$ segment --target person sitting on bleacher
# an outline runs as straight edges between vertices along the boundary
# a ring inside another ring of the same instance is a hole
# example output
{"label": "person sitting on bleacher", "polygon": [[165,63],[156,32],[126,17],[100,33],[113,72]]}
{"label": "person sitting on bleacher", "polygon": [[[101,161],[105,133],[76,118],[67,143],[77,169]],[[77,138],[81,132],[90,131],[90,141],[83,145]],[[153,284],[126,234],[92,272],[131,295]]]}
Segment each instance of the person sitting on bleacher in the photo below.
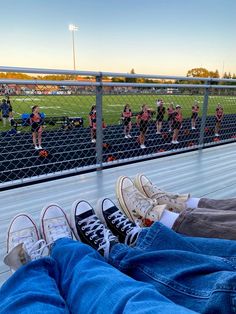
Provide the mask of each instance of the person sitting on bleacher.
{"label": "person sitting on bleacher", "polygon": [[155,185],[143,174],[137,174],[133,180],[126,176],[122,176],[117,179],[116,190],[117,198],[122,209],[126,216],[133,221],[138,221],[141,226],[150,226],[153,222],[158,221],[177,232],[185,235],[194,237],[221,238],[231,240],[236,240],[236,198],[217,200],[206,198],[201,198],[191,197],[190,194],[181,194],[164,191]]}
{"label": "person sitting on bleacher", "polygon": [[[180,314],[209,313],[235,313],[235,293],[236,289],[235,260],[236,242],[228,240],[186,237],[177,233],[158,222],[154,223],[150,228],[141,228],[126,218],[113,202],[109,198],[104,198],[99,201],[95,210],[89,203],[83,200],[76,200],[72,206],[69,220],[63,209],[56,204],[48,204],[42,211],[40,217],[40,231],[37,223],[28,214],[19,214],[11,221],[7,234],[7,254],[4,259],[5,264],[9,266],[15,272],[3,285],[0,290],[0,312],[6,314],[23,313],[101,313],[105,314],[126,313],[148,314],[155,313],[176,313]],[[50,249],[49,256],[45,256],[46,248]],[[73,232],[77,240],[73,240]]]}
{"label": "person sitting on bleacher", "polygon": [[[32,134],[33,143],[36,150],[42,149],[42,126],[44,122],[44,121],[39,111],[39,106],[33,106],[32,109],[32,113],[30,116],[30,122]],[[38,147],[37,144],[37,138],[38,140]]]}

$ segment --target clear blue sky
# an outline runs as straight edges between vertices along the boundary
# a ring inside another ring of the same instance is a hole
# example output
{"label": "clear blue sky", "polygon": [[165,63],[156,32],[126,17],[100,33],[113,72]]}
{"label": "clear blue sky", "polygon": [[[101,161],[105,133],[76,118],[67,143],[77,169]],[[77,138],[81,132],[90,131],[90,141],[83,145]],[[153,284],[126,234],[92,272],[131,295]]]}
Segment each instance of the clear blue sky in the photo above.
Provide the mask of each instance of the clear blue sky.
{"label": "clear blue sky", "polygon": [[210,70],[229,71],[236,74],[236,42],[235,38],[236,24],[236,0],[77,0],[0,0],[1,13],[0,24],[1,34],[0,65],[7,66],[39,67],[61,69],[73,69],[71,34],[68,29],[68,24],[73,23],[79,26],[79,31],[75,33],[75,42],[77,58],[77,68],[81,70],[128,72],[133,68],[138,73],[185,75],[188,70],[194,67],[205,67]]}

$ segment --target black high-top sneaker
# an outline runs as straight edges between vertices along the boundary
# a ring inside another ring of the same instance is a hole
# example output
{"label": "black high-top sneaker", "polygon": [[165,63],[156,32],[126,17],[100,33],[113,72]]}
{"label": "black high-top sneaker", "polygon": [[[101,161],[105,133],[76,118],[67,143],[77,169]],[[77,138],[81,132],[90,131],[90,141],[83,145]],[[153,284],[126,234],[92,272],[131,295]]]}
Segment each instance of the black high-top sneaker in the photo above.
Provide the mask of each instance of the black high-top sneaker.
{"label": "black high-top sneaker", "polygon": [[118,237],[119,241],[131,246],[134,245],[142,228],[135,223],[129,220],[123,213],[115,204],[111,199],[107,198],[103,198],[98,201],[96,211],[96,213],[99,218],[112,232],[112,233]]}
{"label": "black high-top sneaker", "polygon": [[78,200],[73,203],[71,211],[71,226],[77,239],[91,246],[99,252],[107,259],[111,248],[114,244],[118,243],[117,237],[113,235],[111,231],[105,227],[105,225],[98,219],[92,206],[87,202],[83,200]]}

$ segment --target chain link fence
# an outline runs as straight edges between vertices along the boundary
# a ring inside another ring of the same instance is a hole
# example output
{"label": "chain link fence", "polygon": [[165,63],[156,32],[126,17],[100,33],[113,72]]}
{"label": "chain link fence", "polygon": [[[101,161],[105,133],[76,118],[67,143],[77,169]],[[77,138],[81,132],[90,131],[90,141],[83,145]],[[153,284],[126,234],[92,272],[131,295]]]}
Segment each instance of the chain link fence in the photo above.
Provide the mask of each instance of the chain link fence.
{"label": "chain link fence", "polygon": [[[122,82],[113,82],[111,78],[115,78],[119,75],[112,73],[106,74],[106,80],[101,73],[89,73],[85,80],[58,81],[0,80],[1,108],[0,137],[0,187],[7,186],[48,177],[97,169],[130,161],[140,160],[193,149],[235,141],[236,137],[236,88],[234,80],[226,80],[219,82],[208,79],[179,78],[161,77],[156,77],[157,82],[152,83]],[[127,75],[127,79],[137,80],[138,75]],[[83,72],[77,72],[81,76]]]}

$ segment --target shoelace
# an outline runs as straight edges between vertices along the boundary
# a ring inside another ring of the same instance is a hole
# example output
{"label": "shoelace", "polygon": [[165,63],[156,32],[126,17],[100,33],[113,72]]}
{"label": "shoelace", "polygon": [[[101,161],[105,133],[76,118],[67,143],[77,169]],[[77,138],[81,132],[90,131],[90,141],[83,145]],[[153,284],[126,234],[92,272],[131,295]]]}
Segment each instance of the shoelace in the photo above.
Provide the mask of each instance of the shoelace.
{"label": "shoelace", "polygon": [[142,229],[137,225],[134,228],[133,224],[135,224],[131,222],[126,218],[124,216],[121,212],[118,211],[108,216],[108,219],[112,219],[112,223],[118,228],[123,225],[123,227],[121,227],[121,231],[124,231],[126,234],[125,240],[125,244],[130,245],[135,243],[134,238],[136,241],[138,235]]}
{"label": "shoelace", "polygon": [[[138,208],[142,215],[140,216],[144,216],[143,218],[145,219],[152,210],[157,204],[157,201],[154,199],[149,199],[144,196],[135,189],[130,190],[132,191],[127,191],[127,196],[131,199],[135,199],[137,203],[136,202],[136,207],[138,207]],[[139,214],[141,214],[140,213],[136,213]]]}
{"label": "shoelace", "polygon": [[23,243],[23,247],[24,251],[28,254],[31,259],[31,260],[35,260],[41,257],[42,256],[44,251],[48,246],[45,241],[46,240],[41,239],[35,242],[34,241],[32,232],[23,236],[18,237],[14,238],[12,238],[12,242],[14,243],[14,247],[21,243]]}
{"label": "shoelace", "polygon": [[31,260],[35,260],[41,257],[42,257],[43,253],[46,248],[48,248],[49,245],[47,244],[45,240],[41,239],[36,242],[35,242],[31,248],[28,252],[28,254],[31,258]]}
{"label": "shoelace", "polygon": [[71,238],[71,232],[68,226],[64,220],[62,221],[59,220],[58,223],[49,224],[48,227],[51,237],[51,238],[50,245],[58,239],[63,237],[67,237]]}
{"label": "shoelace", "polygon": [[[167,197],[171,203],[172,201],[177,202],[177,200],[176,200],[180,195],[178,193],[174,193],[162,191],[162,190],[157,188],[156,186],[152,185],[146,185],[146,188],[150,189],[152,194],[152,198],[156,198],[156,199],[164,197]],[[145,185],[144,186],[145,188]]]}
{"label": "shoelace", "polygon": [[167,195],[166,194],[164,191],[163,191],[159,189],[155,186],[148,184],[149,185],[144,185],[144,187],[145,187],[150,190],[150,191],[152,194],[152,198],[155,198],[153,197],[158,198],[158,197],[160,198]]}
{"label": "shoelace", "polygon": [[160,192],[155,193],[157,194],[153,194],[152,198],[154,198],[157,202],[158,204],[158,200],[163,199],[165,200],[163,201],[167,204],[172,204],[173,206],[180,205],[181,205],[181,201],[180,203],[176,198],[178,197],[174,198],[172,198],[168,196],[164,193]]}
{"label": "shoelace", "polygon": [[[94,240],[94,243],[99,245],[97,250],[99,251],[103,250],[104,252],[104,258],[108,258],[109,253],[110,249],[110,241],[116,241],[116,237],[112,234],[110,230],[105,228],[105,227],[99,220],[96,215],[93,215],[88,218],[82,219],[84,220],[79,221],[79,225],[82,225],[81,229],[84,231],[86,236],[89,236],[89,238],[92,242]],[[97,237],[99,238],[96,240],[93,239]]]}

